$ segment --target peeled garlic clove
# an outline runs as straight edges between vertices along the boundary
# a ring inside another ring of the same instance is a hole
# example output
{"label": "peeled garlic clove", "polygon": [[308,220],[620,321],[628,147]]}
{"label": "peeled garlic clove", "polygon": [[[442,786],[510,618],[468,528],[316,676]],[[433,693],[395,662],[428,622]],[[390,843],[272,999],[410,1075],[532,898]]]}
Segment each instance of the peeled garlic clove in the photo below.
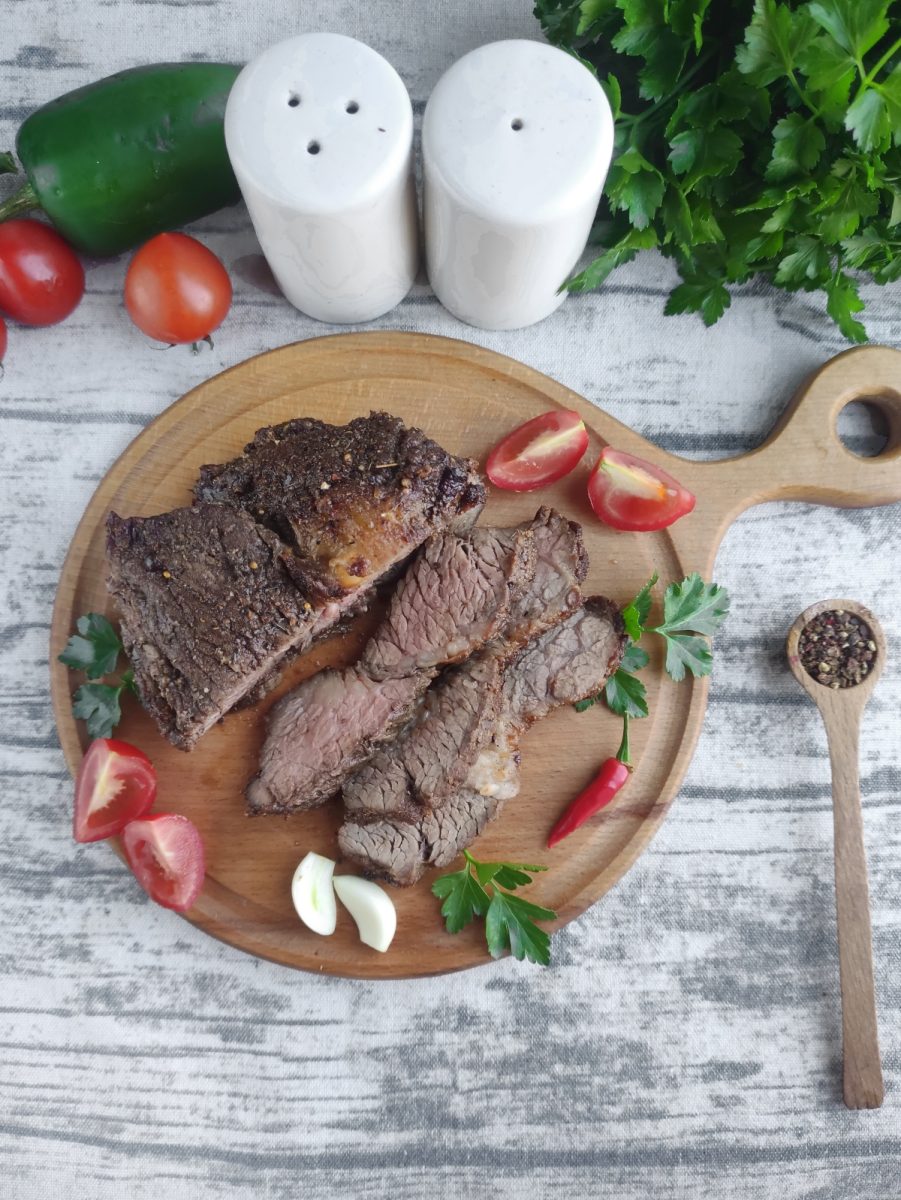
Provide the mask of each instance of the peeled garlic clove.
{"label": "peeled garlic clove", "polygon": [[335,896],[332,880],[335,861],[310,851],[299,864],[293,876],[291,888],[294,906],[302,922],[314,932],[323,935],[331,935],[335,931],[337,916]]}
{"label": "peeled garlic clove", "polygon": [[395,934],[397,921],[395,906],[385,891],[374,883],[357,876],[347,875],[334,878],[334,890],[355,921],[362,942],[381,952],[387,951]]}

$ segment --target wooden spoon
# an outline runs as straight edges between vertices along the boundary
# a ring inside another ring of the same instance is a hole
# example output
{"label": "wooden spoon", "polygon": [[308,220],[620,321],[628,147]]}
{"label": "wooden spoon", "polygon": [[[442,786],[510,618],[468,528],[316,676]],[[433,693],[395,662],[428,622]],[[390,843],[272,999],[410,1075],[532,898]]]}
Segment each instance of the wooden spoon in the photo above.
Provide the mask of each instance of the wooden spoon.
{"label": "wooden spoon", "polygon": [[[863,712],[884,665],[887,644],[882,628],[871,612],[855,601],[838,599],[819,602],[806,609],[793,624],[787,639],[787,656],[793,674],[817,705],[826,727],[832,774],[834,821],[836,898],[843,1036],[843,1095],[846,1106],[853,1109],[881,1107],[884,1095],[877,1025],[867,873],[858,768],[860,724]],[[876,655],[868,675],[857,685],[840,688],[828,687],[809,674],[799,657],[799,641],[803,630],[819,614],[830,611],[849,612],[866,621],[876,645]]]}

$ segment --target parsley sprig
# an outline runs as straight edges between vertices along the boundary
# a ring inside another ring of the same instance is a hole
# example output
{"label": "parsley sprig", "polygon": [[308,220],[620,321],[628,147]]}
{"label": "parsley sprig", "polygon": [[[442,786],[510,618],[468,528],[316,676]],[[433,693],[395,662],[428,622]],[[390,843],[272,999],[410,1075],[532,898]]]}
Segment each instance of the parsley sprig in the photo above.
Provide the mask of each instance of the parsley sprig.
{"label": "parsley sprig", "polygon": [[645,633],[657,634],[664,639],[666,650],[664,669],[675,682],[682,682],[687,672],[697,678],[711,673],[713,660],[708,639],[719,629],[729,612],[729,596],[725,589],[714,583],[706,584],[698,573],[693,573],[680,582],[670,584],[664,592],[663,620],[658,626],[649,626],[653,590],[659,580],[656,572],[634,599],[621,611],[629,640],[620,667],[607,681],[604,692],[575,706],[581,712],[604,698],[609,709],[624,719],[624,748],[617,757],[630,766],[628,742],[628,720],[649,716],[646,687],[636,674],[650,661],[647,652],[637,644]]}
{"label": "parsley sprig", "polygon": [[867,334],[857,316],[864,307],[853,272],[866,273],[879,285],[901,280],[901,8],[887,0],[826,0],[791,4],[770,0],[744,4],[705,0],[536,0],[535,11],[550,41],[573,52],[599,75],[616,117],[616,157],[609,173],[595,237],[603,249],[593,263],[565,283],[573,291],[592,290],[640,250],[657,247],[675,261],[682,281],[669,296],[666,313],[699,312],[707,325],[715,323],[731,303],[729,287],[761,274],[784,290],[825,291],[827,311],[850,341],[865,341]]}
{"label": "parsley sprig", "polygon": [[117,681],[110,683],[95,682],[116,672],[123,647],[117,633],[106,617],[95,612],[79,617],[76,625],[78,632],[71,636],[59,659],[68,668],[85,672],[90,682],[80,685],[73,697],[73,716],[86,721],[88,733],[93,738],[109,737],[121,718],[121,696],[126,690],[136,694],[133,672],[127,669]]}
{"label": "parsley sprig", "polygon": [[556,919],[556,913],[513,894],[518,888],[532,883],[532,875],[547,870],[545,866],[498,862],[481,862],[464,850],[465,863],[461,870],[439,877],[432,886],[433,895],[444,901],[441,908],[448,932],[456,934],[478,917],[484,917],[487,945],[492,958],[499,958],[508,950],[518,960],[526,959],[541,965],[548,965],[550,960],[550,939],[548,933],[537,925],[535,921]]}

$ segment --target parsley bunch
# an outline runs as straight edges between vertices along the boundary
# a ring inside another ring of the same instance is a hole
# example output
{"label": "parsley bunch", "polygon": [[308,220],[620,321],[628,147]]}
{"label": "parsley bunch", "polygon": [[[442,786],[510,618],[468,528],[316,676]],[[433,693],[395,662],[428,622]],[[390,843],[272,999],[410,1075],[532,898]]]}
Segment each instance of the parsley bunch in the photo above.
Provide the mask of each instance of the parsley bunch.
{"label": "parsley bunch", "polygon": [[77,622],[77,634],[72,635],[58,660],[71,669],[84,671],[90,682],[81,685],[73,695],[73,715],[78,719],[85,719],[90,738],[104,738],[109,736],[121,719],[120,697],[125,690],[136,694],[133,672],[127,669],[115,683],[93,682],[117,672],[118,658],[123,648],[117,633],[107,618],[100,614],[90,613],[79,618]]}
{"label": "parsley bunch", "polygon": [[479,861],[464,849],[465,864],[461,870],[439,877],[432,886],[433,895],[444,901],[441,910],[448,932],[456,934],[477,917],[484,917],[487,944],[493,958],[501,957],[508,949],[517,960],[527,959],[541,965],[548,965],[550,960],[550,937],[535,921],[556,919],[555,912],[532,903],[512,893],[518,888],[532,882],[532,874],[547,870],[545,866]]}
{"label": "parsley bunch", "polygon": [[711,673],[713,660],[708,640],[722,624],[729,612],[729,597],[726,589],[714,583],[707,584],[698,573],[693,573],[680,582],[669,584],[664,594],[663,622],[653,627],[648,626],[652,602],[652,592],[659,578],[655,573],[634,599],[621,611],[629,640],[619,669],[607,680],[604,693],[575,705],[577,711],[583,711],[603,698],[610,710],[624,719],[624,754],[622,748],[618,757],[629,766],[628,719],[648,717],[649,710],[645,685],[635,673],[647,665],[650,656],[637,644],[645,632],[662,636],[666,647],[665,670],[674,682],[682,682],[687,672],[697,678]]}
{"label": "parsley bunch", "polygon": [[682,280],[665,304],[667,314],[695,311],[711,326],[730,304],[729,284],[742,284],[758,273],[785,290],[825,291],[827,311],[850,341],[866,341],[866,331],[855,315],[864,309],[852,271],[865,273],[881,285],[901,279],[901,7],[886,0],[820,0],[802,4],[761,0],[555,0],[536,0],[535,11],[550,41],[575,53],[600,77],[616,117],[615,159],[610,171],[594,238],[604,249],[589,266],[564,284],[572,291],[596,289],[615,268],[632,259],[639,250],[656,247],[675,261]]}

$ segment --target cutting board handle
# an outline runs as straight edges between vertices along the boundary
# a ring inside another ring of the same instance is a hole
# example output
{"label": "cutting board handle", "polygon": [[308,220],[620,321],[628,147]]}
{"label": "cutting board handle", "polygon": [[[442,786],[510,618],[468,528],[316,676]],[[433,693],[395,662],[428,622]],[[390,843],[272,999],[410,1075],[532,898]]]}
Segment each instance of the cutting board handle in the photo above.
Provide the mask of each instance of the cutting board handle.
{"label": "cutting board handle", "polygon": [[[703,573],[708,575],[724,532],[736,517],[751,506],[767,501],[795,500],[841,507],[867,507],[901,501],[901,351],[881,346],[855,347],[829,360],[801,385],[776,426],[759,448],[736,459],[702,462],[673,459],[673,473],[698,496],[696,511],[671,529],[680,553]],[[838,437],[837,422],[841,409],[854,400],[865,400],[884,412],[888,428],[888,443],[879,455],[864,459],[847,450]]]}

